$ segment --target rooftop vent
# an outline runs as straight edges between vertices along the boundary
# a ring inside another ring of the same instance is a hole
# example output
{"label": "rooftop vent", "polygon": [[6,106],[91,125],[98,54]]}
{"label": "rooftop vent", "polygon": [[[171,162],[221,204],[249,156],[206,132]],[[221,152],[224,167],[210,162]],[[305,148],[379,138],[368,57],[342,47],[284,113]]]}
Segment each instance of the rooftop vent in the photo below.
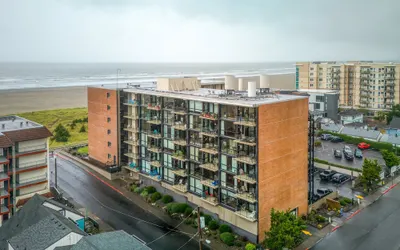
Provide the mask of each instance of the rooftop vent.
{"label": "rooftop vent", "polygon": [[5,124],[2,124],[2,129],[5,129]]}
{"label": "rooftop vent", "polygon": [[23,122],[20,122],[20,127],[23,127]]}

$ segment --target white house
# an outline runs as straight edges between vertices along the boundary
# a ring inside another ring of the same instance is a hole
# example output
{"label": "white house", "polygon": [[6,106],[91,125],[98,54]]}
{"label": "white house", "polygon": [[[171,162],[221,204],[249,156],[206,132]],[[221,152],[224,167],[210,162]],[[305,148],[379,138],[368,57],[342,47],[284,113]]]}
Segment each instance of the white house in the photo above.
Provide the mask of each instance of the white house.
{"label": "white house", "polygon": [[360,112],[354,109],[348,109],[350,110],[345,110],[339,113],[340,121],[341,124],[344,125],[352,123],[363,123],[363,113]]}

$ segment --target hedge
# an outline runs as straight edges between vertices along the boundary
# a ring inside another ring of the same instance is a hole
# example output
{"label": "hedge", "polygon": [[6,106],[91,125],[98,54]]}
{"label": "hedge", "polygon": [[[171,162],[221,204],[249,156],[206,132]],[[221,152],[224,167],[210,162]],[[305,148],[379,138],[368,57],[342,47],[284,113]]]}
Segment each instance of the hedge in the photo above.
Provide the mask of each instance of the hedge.
{"label": "hedge", "polygon": [[385,149],[389,151],[393,151],[393,145],[389,143],[383,142],[377,142],[362,138],[354,137],[329,131],[324,130],[320,130],[317,134],[319,136],[322,134],[329,134],[340,137],[341,138],[345,141],[344,142],[352,144],[357,144],[363,142],[370,144],[371,148],[373,148],[379,150]]}
{"label": "hedge", "polygon": [[223,232],[225,233],[220,234],[220,238],[225,244],[229,246],[233,246],[234,245],[234,241],[235,239],[232,233],[228,232]]}
{"label": "hedge", "polygon": [[191,215],[193,213],[193,209],[191,207],[187,207],[184,212],[184,215],[187,216]]}
{"label": "hedge", "polygon": [[162,202],[165,204],[171,203],[173,201],[173,197],[169,195],[164,195],[162,198]]}
{"label": "hedge", "polygon": [[215,230],[219,228],[219,225],[217,221],[215,220],[211,220],[208,226],[210,228],[208,229]]}
{"label": "hedge", "polygon": [[328,162],[328,161],[323,160],[316,158],[314,158],[314,162],[315,162],[327,165],[333,166],[344,169],[356,172],[360,172],[361,173],[362,171],[363,170],[355,168],[343,166],[338,164]]}
{"label": "hedge", "polygon": [[154,192],[156,193],[151,194],[151,200],[153,203],[160,199],[161,199],[162,195],[158,192]]}
{"label": "hedge", "polygon": [[145,190],[150,194],[155,193],[157,191],[155,187],[151,186],[147,186],[149,187],[145,187]]}
{"label": "hedge", "polygon": [[256,246],[255,245],[251,243],[247,243],[245,247],[245,250],[256,250]]}
{"label": "hedge", "polygon": [[220,234],[222,234],[228,232],[230,232],[228,233],[232,232],[232,230],[230,226],[225,224],[221,224],[223,225],[220,225],[219,230]]}
{"label": "hedge", "polygon": [[170,214],[179,213],[184,213],[187,207],[188,209],[189,205],[185,203],[169,203],[167,206],[167,210]]}

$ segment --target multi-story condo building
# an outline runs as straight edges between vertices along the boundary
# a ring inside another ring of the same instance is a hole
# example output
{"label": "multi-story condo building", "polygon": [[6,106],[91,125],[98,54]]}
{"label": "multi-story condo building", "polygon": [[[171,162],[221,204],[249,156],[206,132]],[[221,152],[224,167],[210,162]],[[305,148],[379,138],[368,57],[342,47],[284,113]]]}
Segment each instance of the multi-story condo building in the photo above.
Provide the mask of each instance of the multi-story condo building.
{"label": "multi-story condo building", "polygon": [[0,227],[5,219],[6,220],[16,212],[17,206],[19,201],[29,198],[36,193],[41,194],[48,193],[50,187],[49,183],[48,152],[48,139],[51,135],[50,131],[45,127],[41,125],[17,116],[0,117]]}
{"label": "multi-story condo building", "polygon": [[[281,95],[271,92],[266,88],[256,89],[256,82],[250,82],[246,91],[202,89],[197,78],[173,78],[171,79],[158,79],[156,88],[143,88],[137,87],[120,90],[119,117],[110,117],[119,120],[120,128],[120,162],[132,178],[138,178],[146,185],[152,185],[174,196],[175,200],[199,206],[230,224],[240,233],[245,235],[253,241],[262,240],[270,225],[270,212],[272,208],[283,210],[291,209],[295,214],[303,214],[307,212],[308,180],[307,176],[308,162],[307,156],[308,96]],[[102,97],[106,98],[107,94],[103,92]]]}
{"label": "multi-story condo building", "polygon": [[391,109],[394,104],[400,104],[400,64],[388,63],[360,62],[349,62],[345,63],[327,62],[302,62],[296,64],[296,88],[301,89],[323,89],[338,90],[340,94],[339,100],[342,107],[349,108],[360,108],[372,110],[386,110]]}

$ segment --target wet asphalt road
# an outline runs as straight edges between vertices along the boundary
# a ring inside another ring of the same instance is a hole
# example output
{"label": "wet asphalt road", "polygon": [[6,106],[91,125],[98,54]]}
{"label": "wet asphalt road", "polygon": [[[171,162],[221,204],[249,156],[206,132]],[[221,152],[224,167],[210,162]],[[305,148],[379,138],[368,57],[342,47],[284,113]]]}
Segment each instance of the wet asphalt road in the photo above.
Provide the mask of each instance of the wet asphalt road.
{"label": "wet asphalt road", "polygon": [[398,185],[381,198],[380,199],[363,210],[348,221],[341,227],[329,235],[312,248],[314,250],[335,250],[339,249],[344,250],[371,250],[376,249],[389,250],[400,249],[400,239],[399,235],[400,229],[400,185]]}
{"label": "wet asphalt road", "polygon": [[[123,230],[130,234],[133,234],[147,243],[155,241],[147,246],[155,250],[159,249],[166,250],[177,250],[188,241],[192,237],[176,232],[171,232],[167,235],[157,240],[155,240],[169,231],[165,228],[172,228],[155,216],[136,205],[131,201],[104,184],[75,165],[71,162],[62,159],[58,156],[57,160],[58,170],[58,186],[78,203],[100,218],[102,220],[117,230]],[[181,249],[198,249],[198,243],[194,238]],[[54,160],[50,159],[51,172],[54,170]],[[158,225],[157,226],[141,221],[136,218]]]}

